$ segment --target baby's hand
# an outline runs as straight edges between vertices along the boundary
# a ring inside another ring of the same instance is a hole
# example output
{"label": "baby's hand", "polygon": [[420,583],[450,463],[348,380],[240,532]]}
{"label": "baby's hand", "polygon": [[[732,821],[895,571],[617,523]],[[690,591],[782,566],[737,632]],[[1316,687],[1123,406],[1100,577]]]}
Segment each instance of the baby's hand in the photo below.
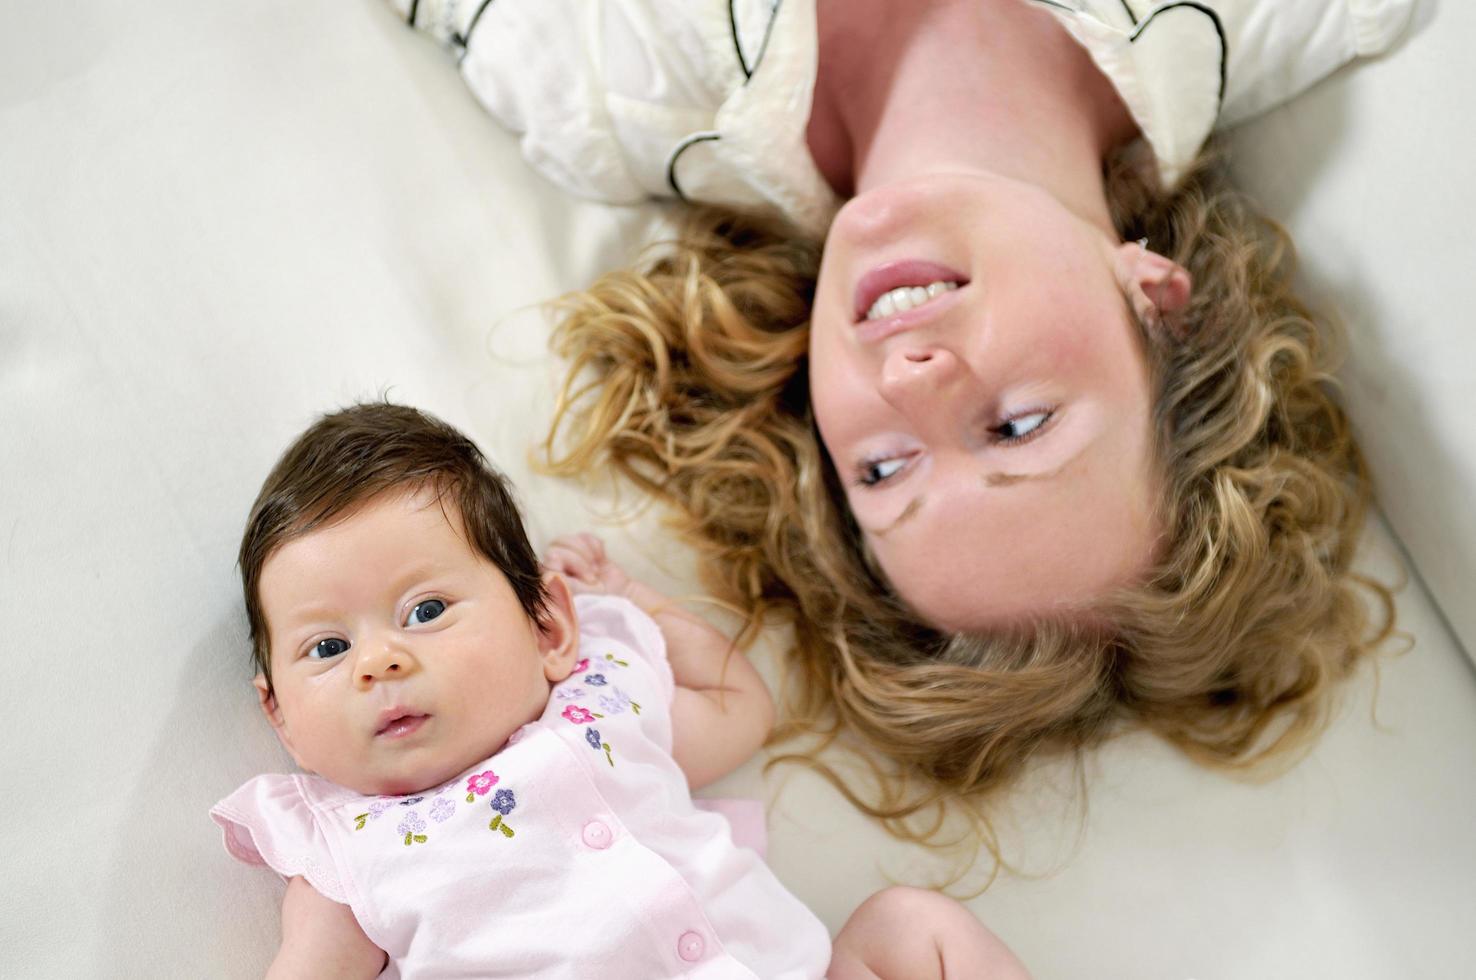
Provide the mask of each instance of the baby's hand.
{"label": "baby's hand", "polygon": [[556,538],[548,547],[543,562],[546,568],[559,572],[568,580],[572,591],[576,593],[594,593],[629,596],[632,581],[622,568],[607,556],[602,540],[589,532]]}

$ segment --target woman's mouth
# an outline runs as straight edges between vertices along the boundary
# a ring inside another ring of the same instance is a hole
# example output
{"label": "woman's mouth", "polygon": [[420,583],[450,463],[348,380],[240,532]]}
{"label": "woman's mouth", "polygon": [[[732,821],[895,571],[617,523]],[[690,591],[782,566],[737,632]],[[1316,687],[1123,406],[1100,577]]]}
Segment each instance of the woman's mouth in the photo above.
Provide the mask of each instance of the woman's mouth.
{"label": "woman's mouth", "polygon": [[885,318],[921,306],[945,292],[957,289],[959,284],[954,281],[934,281],[925,286],[903,286],[883,294],[868,310],[865,319],[871,321]]}
{"label": "woman's mouth", "polygon": [[858,281],[855,293],[854,315],[857,323],[881,320],[911,311],[958,289],[968,284],[968,279],[956,270],[938,263],[919,260],[901,260],[883,264],[869,271]]}

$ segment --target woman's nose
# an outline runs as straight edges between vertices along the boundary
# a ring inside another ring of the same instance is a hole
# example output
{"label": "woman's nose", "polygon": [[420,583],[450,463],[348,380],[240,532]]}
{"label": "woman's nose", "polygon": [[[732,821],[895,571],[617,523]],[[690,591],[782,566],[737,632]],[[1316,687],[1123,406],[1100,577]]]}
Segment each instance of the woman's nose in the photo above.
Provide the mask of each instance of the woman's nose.
{"label": "woman's nose", "polygon": [[883,365],[880,383],[882,396],[896,408],[904,412],[914,408],[927,408],[933,397],[962,373],[963,364],[956,354],[946,348],[937,346],[899,347],[888,352]]}
{"label": "woman's nose", "polygon": [[402,678],[415,671],[418,665],[409,651],[391,639],[376,639],[366,643],[359,643],[360,654],[355,664],[355,683],[362,688],[367,688],[380,681]]}

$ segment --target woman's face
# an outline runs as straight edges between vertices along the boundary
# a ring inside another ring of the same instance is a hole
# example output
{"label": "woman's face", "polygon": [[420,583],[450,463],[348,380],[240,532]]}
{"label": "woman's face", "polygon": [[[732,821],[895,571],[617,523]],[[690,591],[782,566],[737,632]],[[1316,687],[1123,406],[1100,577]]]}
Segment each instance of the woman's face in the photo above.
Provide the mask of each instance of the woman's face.
{"label": "woman's face", "polygon": [[[1127,310],[1140,285],[1163,296],[1172,269],[1187,301],[1187,276],[1166,260],[1111,239],[1032,185],[998,177],[935,175],[878,188],[852,200],[838,215],[827,240],[815,301],[810,352],[811,393],[818,427],[867,544],[898,594],[927,621],[946,630],[977,629],[1037,613],[1081,607],[1142,573],[1153,556],[1156,534],[1149,375],[1138,329]],[[899,287],[910,287],[905,311],[897,303]]]}

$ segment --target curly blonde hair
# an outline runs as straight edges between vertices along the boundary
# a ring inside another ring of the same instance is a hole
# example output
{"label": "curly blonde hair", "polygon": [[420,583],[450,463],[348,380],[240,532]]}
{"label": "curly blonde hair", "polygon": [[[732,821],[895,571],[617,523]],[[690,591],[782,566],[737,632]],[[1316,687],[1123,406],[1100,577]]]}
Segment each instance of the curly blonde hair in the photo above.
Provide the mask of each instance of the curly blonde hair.
{"label": "curly blonde hair", "polygon": [[[570,365],[546,448],[546,468],[565,476],[607,465],[675,508],[675,526],[704,553],[708,587],[749,614],[750,636],[771,613],[784,613],[796,629],[782,738],[800,732],[845,736],[884,777],[867,795],[810,757],[858,806],[910,837],[905,818],[950,799],[981,799],[1019,774],[1027,760],[1045,751],[1076,752],[1129,723],[1150,729],[1201,762],[1240,768],[1305,747],[1326,721],[1334,684],[1377,647],[1393,628],[1391,592],[1350,570],[1370,495],[1368,476],[1344,415],[1329,393],[1338,329],[1312,313],[1292,292],[1293,252],[1286,232],[1258,214],[1209,157],[1171,194],[1136,159],[1123,154],[1109,166],[1106,191],[1122,239],[1142,238],[1189,270],[1197,289],[1178,336],[1143,330],[1154,387],[1166,546],[1144,582],[1112,598],[1090,619],[1058,617],[981,633],[947,635],[929,627],[899,601],[869,561],[810,416],[805,359],[819,247],[760,219],[710,210],[691,212],[675,244],[660,249],[642,268],[615,272],[560,302],[554,348]],[[1370,616],[1365,590],[1381,607]]]}

